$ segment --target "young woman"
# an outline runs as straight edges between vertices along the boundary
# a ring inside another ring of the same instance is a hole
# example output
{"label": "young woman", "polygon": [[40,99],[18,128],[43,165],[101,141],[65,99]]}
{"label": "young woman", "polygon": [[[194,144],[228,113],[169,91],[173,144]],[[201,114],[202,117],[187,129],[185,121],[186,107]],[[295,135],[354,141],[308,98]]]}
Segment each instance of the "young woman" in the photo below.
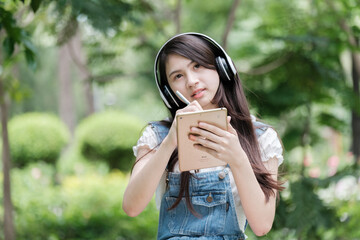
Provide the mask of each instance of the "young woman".
{"label": "young woman", "polygon": [[[244,231],[248,223],[255,234],[259,236],[266,234],[272,227],[275,212],[277,191],[283,189],[277,179],[279,165],[283,162],[282,146],[276,132],[270,127],[257,121],[250,113],[240,79],[230,58],[218,43],[209,37],[199,33],[185,33],[173,37],[164,44],[155,59],[155,77],[162,99],[172,115],[169,119],[158,122],[151,122],[145,130],[134,149],[136,160],[123,200],[123,209],[130,216],[134,217],[141,213],[156,193],[156,202],[160,212],[158,239],[245,239]],[[180,173],[177,155],[176,113],[189,112],[225,107],[228,111],[228,131],[224,130],[213,125],[202,122],[192,128],[189,138],[199,150],[206,152],[225,162],[226,166],[217,167]],[[191,102],[187,105],[174,94],[177,90]]]}

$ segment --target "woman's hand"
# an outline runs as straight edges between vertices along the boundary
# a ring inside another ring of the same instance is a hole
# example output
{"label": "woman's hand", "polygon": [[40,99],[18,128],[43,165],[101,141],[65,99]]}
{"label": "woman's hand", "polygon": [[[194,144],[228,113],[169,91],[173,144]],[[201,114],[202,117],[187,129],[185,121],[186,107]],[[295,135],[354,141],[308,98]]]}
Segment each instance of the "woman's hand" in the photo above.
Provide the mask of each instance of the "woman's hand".
{"label": "woman's hand", "polygon": [[[176,115],[177,115],[180,113],[191,112],[199,111],[203,110],[200,104],[195,100],[185,107],[176,111]],[[170,129],[167,137],[170,139],[173,144],[177,146],[177,138],[176,129],[177,127],[176,116],[175,116],[174,120]]]}
{"label": "woman's hand", "polygon": [[236,130],[232,127],[230,123],[231,117],[228,116],[228,129],[227,131],[210,124],[203,122],[199,122],[198,127],[191,127],[190,132],[189,139],[194,141],[194,147],[200,150],[208,153],[220,160],[224,161],[230,165],[239,164],[239,160],[247,159],[247,156],[240,144]]}

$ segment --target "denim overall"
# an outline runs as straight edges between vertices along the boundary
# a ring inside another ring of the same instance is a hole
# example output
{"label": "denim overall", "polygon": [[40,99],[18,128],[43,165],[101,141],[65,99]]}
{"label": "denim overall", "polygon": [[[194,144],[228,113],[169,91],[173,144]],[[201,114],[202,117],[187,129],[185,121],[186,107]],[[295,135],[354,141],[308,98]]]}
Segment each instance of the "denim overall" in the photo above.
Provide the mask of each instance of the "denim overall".
{"label": "denim overall", "polygon": [[[227,167],[222,170],[198,173],[194,173],[189,181],[189,193],[192,204],[198,216],[194,216],[187,207],[184,197],[176,208],[168,210],[176,200],[179,194],[180,186],[180,173],[169,172],[167,180],[167,189],[162,198],[160,212],[160,218],[157,239],[188,240],[194,239],[201,240],[226,240],[245,239],[245,235],[240,229],[236,214],[235,205],[230,184],[229,167]],[[168,128],[156,122],[150,123],[156,134],[160,143],[165,138],[169,130]],[[267,125],[257,122],[252,122],[256,127],[256,135],[259,137],[267,129]]]}

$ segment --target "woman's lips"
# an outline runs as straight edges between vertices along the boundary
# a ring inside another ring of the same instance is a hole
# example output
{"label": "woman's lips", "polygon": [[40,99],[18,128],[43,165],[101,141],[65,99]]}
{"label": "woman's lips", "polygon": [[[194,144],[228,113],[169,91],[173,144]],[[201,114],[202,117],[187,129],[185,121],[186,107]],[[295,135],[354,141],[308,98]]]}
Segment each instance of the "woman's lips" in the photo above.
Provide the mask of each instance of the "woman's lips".
{"label": "woman's lips", "polygon": [[195,91],[194,91],[191,97],[196,99],[201,98],[204,94],[204,90],[206,89],[199,89]]}

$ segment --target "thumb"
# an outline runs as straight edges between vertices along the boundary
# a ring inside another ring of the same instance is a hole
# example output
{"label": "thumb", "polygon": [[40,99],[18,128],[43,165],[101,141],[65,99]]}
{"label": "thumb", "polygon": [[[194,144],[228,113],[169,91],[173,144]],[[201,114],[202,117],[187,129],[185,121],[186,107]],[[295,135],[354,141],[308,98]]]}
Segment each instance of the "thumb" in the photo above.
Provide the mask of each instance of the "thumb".
{"label": "thumb", "polygon": [[227,120],[228,124],[230,124],[231,118],[231,116],[227,116]]}
{"label": "thumb", "polygon": [[230,122],[231,120],[231,116],[227,116],[228,126],[228,132],[233,133],[231,134],[237,135],[237,132],[236,131],[232,126]]}

